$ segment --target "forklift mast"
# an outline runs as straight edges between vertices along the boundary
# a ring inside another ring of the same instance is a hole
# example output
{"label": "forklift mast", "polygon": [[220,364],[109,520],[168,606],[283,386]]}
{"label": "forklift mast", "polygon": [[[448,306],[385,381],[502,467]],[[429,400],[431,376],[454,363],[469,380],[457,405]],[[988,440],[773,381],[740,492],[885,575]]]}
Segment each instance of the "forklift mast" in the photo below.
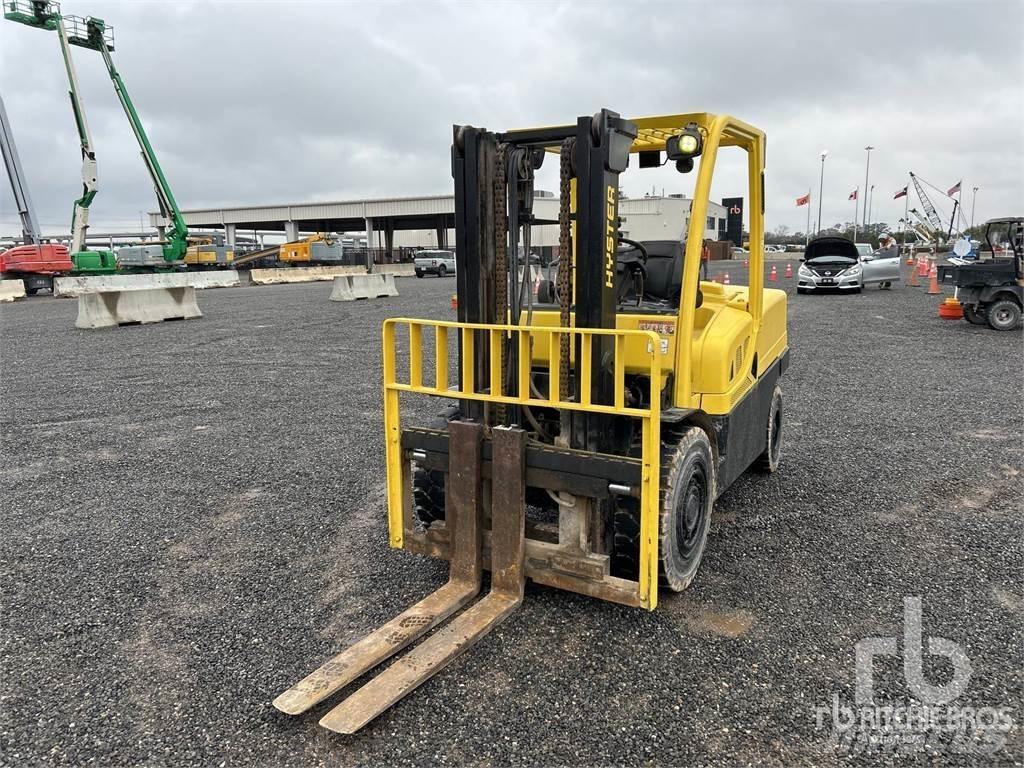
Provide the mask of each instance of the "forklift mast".
{"label": "forklift mast", "polygon": [[12,131],[2,98],[0,96],[0,150],[12,188],[16,207],[21,223],[23,244],[33,245],[40,243],[40,232],[30,197],[27,184],[16,148]]}
{"label": "forklift mast", "polygon": [[[575,305],[575,327],[613,330],[616,326],[616,256],[619,241],[618,180],[627,164],[630,147],[637,135],[636,126],[607,109],[591,117],[580,117],[575,126],[498,134],[467,126],[454,126],[452,171],[455,182],[456,264],[459,322],[498,324],[509,322],[505,279],[509,271],[503,246],[510,212],[531,201],[509,200],[506,207],[497,204],[493,192],[495,181],[508,164],[510,181],[531,173],[542,164],[545,148],[560,147],[563,216],[559,256],[561,274],[566,276],[575,267],[574,299],[566,278],[559,302],[564,326],[568,326],[569,307]],[[570,354],[563,348],[561,388],[575,387],[575,399],[580,400],[580,388],[589,382],[591,403],[611,402],[614,385],[607,362],[614,357],[614,338],[597,334],[586,341],[575,341],[593,345],[586,359],[604,362],[584,372],[584,357],[577,349],[575,370],[569,375]],[[570,422],[571,447],[594,451],[608,450],[608,416],[583,412],[564,415]],[[461,360],[460,371],[472,365],[476,380],[485,380],[490,358],[489,344],[474,345],[474,360]],[[465,402],[465,413],[488,424],[485,403]],[[575,243],[568,242],[569,218],[575,214]],[[569,211],[572,196],[566,192],[575,184],[575,211]],[[529,226],[529,214],[518,219]],[[560,340],[568,346],[568,335]]]}

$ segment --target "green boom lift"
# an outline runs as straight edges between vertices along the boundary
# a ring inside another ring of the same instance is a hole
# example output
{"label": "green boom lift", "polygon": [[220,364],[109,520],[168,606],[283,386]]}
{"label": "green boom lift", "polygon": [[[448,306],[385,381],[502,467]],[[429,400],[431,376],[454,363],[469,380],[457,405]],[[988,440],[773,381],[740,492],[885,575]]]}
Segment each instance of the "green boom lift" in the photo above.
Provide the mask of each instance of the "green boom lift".
{"label": "green boom lift", "polygon": [[100,52],[121,104],[138,142],[144,162],[155,188],[158,203],[162,216],[171,225],[164,241],[160,243],[123,247],[118,250],[118,261],[122,269],[158,269],[183,265],[188,245],[188,229],[141,121],[130,98],[125,85],[110,56],[113,46],[106,43],[110,29],[102,19],[90,17],[85,20],[86,38],[80,42],[72,38],[71,42]]}
{"label": "green boom lift", "polygon": [[[69,82],[69,95],[80,141],[82,160],[83,194],[74,202],[71,230],[71,248],[72,274],[108,274],[116,271],[117,263],[114,252],[107,250],[89,250],[86,241],[90,206],[98,191],[96,156],[81,100],[77,77],[69,44],[88,45],[84,37],[85,27],[81,19],[69,16],[70,30],[61,14],[59,4],[50,0],[4,0],[4,18],[31,26],[57,32],[63,59]],[[101,42],[113,46],[111,30],[106,30],[106,39],[101,35]]]}

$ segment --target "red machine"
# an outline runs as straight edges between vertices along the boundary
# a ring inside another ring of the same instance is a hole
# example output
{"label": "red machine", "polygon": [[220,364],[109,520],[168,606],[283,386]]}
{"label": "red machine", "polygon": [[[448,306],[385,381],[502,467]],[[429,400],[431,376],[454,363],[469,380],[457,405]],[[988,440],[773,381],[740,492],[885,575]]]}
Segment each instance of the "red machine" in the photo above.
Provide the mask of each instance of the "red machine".
{"label": "red machine", "polygon": [[23,245],[18,245],[0,253],[0,277],[24,280],[26,293],[33,294],[42,289],[52,290],[54,275],[70,272],[72,266],[68,246],[44,242],[37,223],[4,105],[0,98],[0,152],[11,183],[17,210],[21,221]]}
{"label": "red machine", "polygon": [[68,272],[73,268],[68,247],[58,244],[43,243],[37,244],[16,246],[0,253],[0,273],[5,278],[22,279],[25,284],[26,293],[32,295],[41,289],[52,290],[54,277]]}

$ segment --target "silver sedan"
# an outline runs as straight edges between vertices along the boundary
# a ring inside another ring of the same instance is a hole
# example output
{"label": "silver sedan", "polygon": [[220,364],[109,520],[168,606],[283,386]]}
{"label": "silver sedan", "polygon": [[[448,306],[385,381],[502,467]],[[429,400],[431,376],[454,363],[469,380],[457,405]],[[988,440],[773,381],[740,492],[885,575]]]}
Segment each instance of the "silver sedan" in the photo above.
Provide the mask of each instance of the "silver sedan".
{"label": "silver sedan", "polygon": [[890,251],[877,251],[868,255],[862,255],[854,243],[842,237],[821,237],[813,240],[809,243],[798,271],[797,293],[805,293],[829,290],[860,293],[866,285],[877,284],[884,288],[899,279],[899,258],[896,249]]}

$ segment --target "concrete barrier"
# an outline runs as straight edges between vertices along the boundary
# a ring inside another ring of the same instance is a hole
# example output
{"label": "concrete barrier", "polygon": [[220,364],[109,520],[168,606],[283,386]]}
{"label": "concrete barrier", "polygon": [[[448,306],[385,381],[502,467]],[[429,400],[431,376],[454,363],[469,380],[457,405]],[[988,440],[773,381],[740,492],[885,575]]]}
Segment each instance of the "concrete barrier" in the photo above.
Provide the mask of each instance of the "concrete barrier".
{"label": "concrete barrier", "polygon": [[26,297],[26,292],[24,282],[19,279],[6,279],[0,281],[0,302],[12,302],[17,299]]}
{"label": "concrete barrier", "polygon": [[415,276],[415,269],[414,264],[381,264],[379,265],[374,265],[373,269],[374,273],[383,274],[391,274],[397,277],[411,277]]}
{"label": "concrete barrier", "polygon": [[350,301],[360,299],[368,299],[399,295],[392,274],[362,274],[344,275],[335,277],[330,297],[330,301]]}
{"label": "concrete barrier", "polygon": [[202,316],[196,301],[195,287],[191,286],[84,293],[79,295],[78,315],[76,328],[91,329],[129,324],[158,322],[175,319],[190,319]]}
{"label": "concrete barrier", "polygon": [[94,293],[190,287],[196,289],[227,287],[234,287],[240,284],[238,272],[234,270],[212,270],[208,271],[102,275],[92,276],[61,277],[54,280],[54,297],[74,297]]}
{"label": "concrete barrier", "polygon": [[261,284],[300,283],[331,280],[342,275],[365,274],[365,268],[361,266],[316,266],[308,267],[254,269],[250,270],[250,276],[253,284]]}

